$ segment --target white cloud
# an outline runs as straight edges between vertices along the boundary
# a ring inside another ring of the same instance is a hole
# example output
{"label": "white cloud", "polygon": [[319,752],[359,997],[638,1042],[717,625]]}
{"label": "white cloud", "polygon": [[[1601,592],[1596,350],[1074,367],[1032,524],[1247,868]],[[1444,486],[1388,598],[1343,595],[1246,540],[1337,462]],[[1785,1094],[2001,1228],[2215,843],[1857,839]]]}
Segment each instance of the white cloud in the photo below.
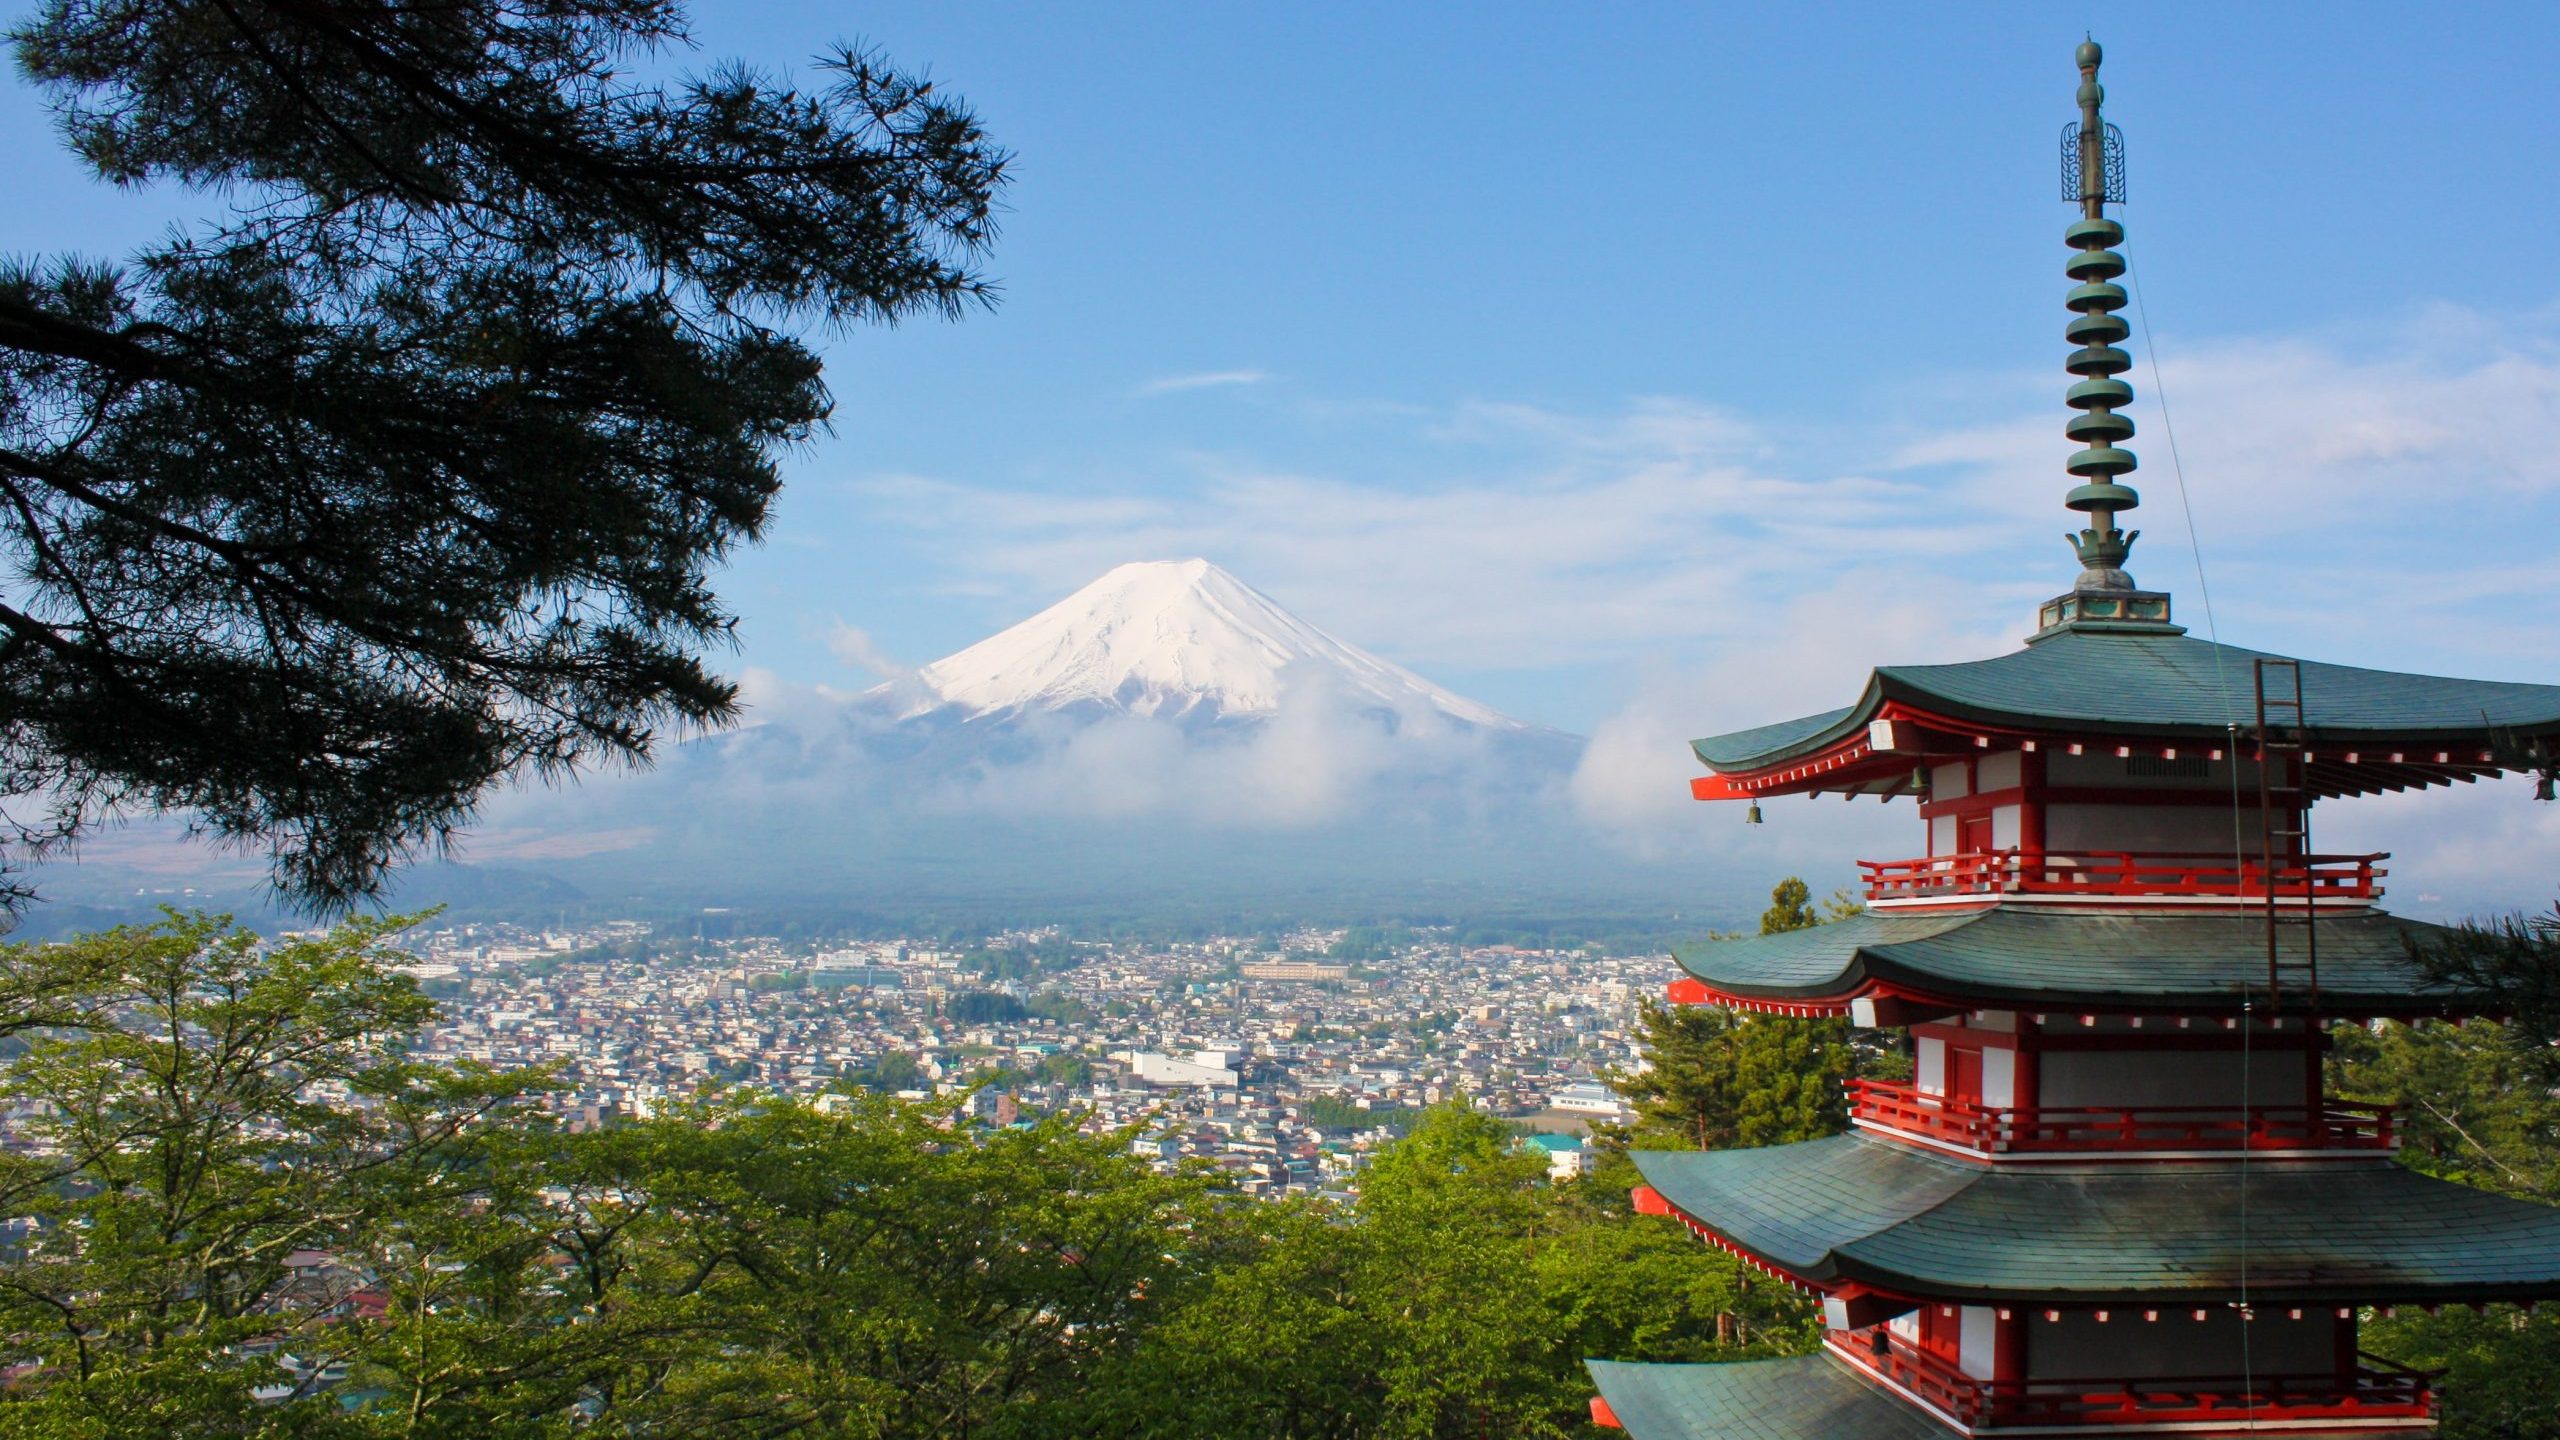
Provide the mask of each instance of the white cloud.
{"label": "white cloud", "polygon": [[[1666,660],[1711,667],[1725,651],[1782,641],[1797,656],[1903,661],[1949,630],[1999,641],[2021,636],[2035,601],[2070,583],[2058,375],[2021,371],[1968,384],[1993,417],[1928,433],[1843,430],[1799,437],[1712,405],[1655,397],[1596,414],[1490,401],[1380,419],[1414,458],[1384,481],[1213,456],[1179,456],[1177,480],[1096,478],[1069,493],[906,477],[879,487],[881,522],[906,529],[955,581],[1008,596],[1025,612],[1133,555],[1209,553],[1310,618],[1421,670],[1633,670]],[[2383,663],[2500,673],[2560,663],[2560,631],[2536,619],[2549,565],[2538,540],[2560,517],[2560,311],[2497,324],[2468,312],[2436,310],[2379,339],[2257,338],[2166,344],[2165,373],[2224,638],[2319,656],[2338,652],[2342,613],[2356,613],[2354,645]],[[2152,387],[2137,384],[2143,539],[2132,567],[2143,581],[2175,590],[2183,619],[2205,622],[2167,440]],[[1791,607],[1854,576],[1865,582],[1867,612],[1800,629]],[[1929,612],[1880,632],[1879,621],[1926,592]],[[1833,467],[1814,452],[1878,456],[1872,469]]]}
{"label": "white cloud", "polygon": [[913,675],[915,668],[888,655],[867,631],[838,617],[833,619],[827,633],[827,645],[830,653],[847,666],[868,672],[884,680],[894,680]]}
{"label": "white cloud", "polygon": [[1140,385],[1134,393],[1142,398],[1204,389],[1249,386],[1267,383],[1272,377],[1265,372],[1253,369],[1229,370],[1201,372],[1157,378]]}
{"label": "white cloud", "polygon": [[[1655,397],[1596,414],[1512,403],[1370,408],[1367,421],[1398,432],[1390,478],[1271,466],[1233,455],[1180,457],[1181,482],[1103,477],[1067,494],[906,478],[882,513],[928,545],[966,536],[939,558],[955,579],[1013,598],[1025,612],[1134,554],[1210,553],[1308,618],[1430,674],[1492,670],[1598,677],[1627,700],[1565,702],[1543,717],[1589,726],[1594,739],[1569,794],[1578,823],[1634,851],[1687,847],[1764,869],[1836,842],[1873,855],[1912,848],[1909,810],[1794,802],[1756,831],[1686,797],[1690,737],[1848,703],[1872,664],[1958,660],[2000,653],[2025,635],[2034,603],[2070,583],[2058,375],[2024,370],[1966,379],[1945,429],[1796,432],[1709,404]],[[2510,317],[2443,308],[2355,335],[2163,340],[2164,377],[2225,640],[2293,653],[2435,673],[2528,677],[2560,670],[2560,628],[2548,624],[2549,536],[2560,513],[2560,310]],[[2519,820],[2477,793],[2375,805],[2411,848],[2439,841],[2522,884],[2560,841],[2531,805]],[[2165,426],[2147,366],[2135,374],[2145,538],[2132,567],[2145,582],[2175,591],[2182,620],[2207,628]],[[2453,893],[2441,867],[2421,864],[2428,893]],[[1863,454],[1875,464],[1843,468],[1822,457]],[[1359,784],[1358,767],[1314,772]],[[1118,772],[1142,786],[1136,754]]]}
{"label": "white cloud", "polygon": [[[1207,553],[1316,623],[1445,681],[1457,669],[1568,676],[1611,692],[1530,715],[1592,730],[1582,763],[1558,794],[1505,797],[1516,812],[1641,857],[1702,857],[1739,875],[1804,873],[1820,887],[1848,880],[1847,856],[1894,857],[1921,844],[1909,806],[1773,801],[1764,827],[1687,798],[1690,738],[1850,703],[1871,664],[1951,661],[2001,653],[2024,635],[2034,603],[2070,582],[2057,375],[1978,376],[1966,422],[1929,432],[1799,434],[1713,405],[1656,397],[1598,413],[1482,401],[1439,410],[1370,405],[1366,422],[1398,431],[1391,482],[1223,456],[1181,456],[1182,483],[1098,477],[1072,488],[1033,489],[910,474],[868,477],[853,487],[870,524],[931,557],[937,591],[992,597],[991,612],[1019,617],[1132,557]],[[2510,319],[2436,310],[2381,338],[2259,337],[2166,345],[2166,378],[2225,640],[2298,654],[2435,673],[2547,678],[2560,668],[2546,542],[2560,508],[2560,311]],[[1464,736],[1401,744],[1333,698],[1305,695],[1281,724],[1204,749],[1158,726],[1112,723],[1043,737],[952,776],[873,748],[841,694],[750,671],[745,693],[755,733],[703,742],[657,776],[609,777],[535,828],[733,834],[801,814],[892,826],[918,814],[993,821],[1168,820],[1270,834],[1352,824],[1390,802],[1463,816],[1498,790],[1505,766]],[[2487,908],[2548,895],[2560,852],[2560,812],[2503,786],[2324,806],[2323,849],[2400,849],[2393,892],[2404,908]],[[2143,581],[2176,591],[2182,620],[2204,628],[2170,456],[2146,371],[2137,372]],[[827,636],[837,659],[894,681],[908,673],[867,631],[837,620]],[[1166,377],[1150,393],[1263,382],[1260,371]],[[512,803],[493,810],[492,827],[533,823]],[[1838,454],[1878,456],[1869,468],[1828,464]]]}

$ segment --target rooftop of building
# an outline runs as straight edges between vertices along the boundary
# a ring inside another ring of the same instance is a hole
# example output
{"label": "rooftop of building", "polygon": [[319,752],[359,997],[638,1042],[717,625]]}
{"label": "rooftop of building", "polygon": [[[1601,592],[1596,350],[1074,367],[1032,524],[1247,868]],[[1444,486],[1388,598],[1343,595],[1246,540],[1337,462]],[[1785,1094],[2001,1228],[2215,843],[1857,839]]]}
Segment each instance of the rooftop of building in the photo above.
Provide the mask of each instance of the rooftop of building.
{"label": "rooftop of building", "polygon": [[[1983,1008],[2092,1009],[2156,1013],[2237,1014],[2247,1005],[2267,1014],[2268,926],[2255,914],[2058,912],[1995,907],[1940,912],[1865,912],[1810,929],[1679,946],[1674,957],[1717,1000],[1839,1011],[1854,997],[1885,991]],[[2491,1006],[2491,997],[2428,979],[2412,952],[2446,934],[2445,928],[2366,909],[2318,919],[2319,1010],[2332,1018],[2476,1014]],[[2298,926],[2278,931],[2279,954],[2296,961],[2304,939]]]}
{"label": "rooftop of building", "polygon": [[[2202,745],[2224,744],[2255,721],[2254,663],[2268,654],[2176,633],[2134,633],[2067,629],[2045,634],[2011,654],[1969,663],[1878,667],[1858,701],[1848,707],[1694,741],[1697,758],[1721,774],[1752,774],[1818,754],[1860,736],[1892,706],[1909,707],[1942,719],[2006,734],[2149,738]],[[2314,745],[2381,747],[2387,742],[2416,755],[2402,764],[2444,765],[2484,774],[2516,766],[2496,752],[2520,739],[2560,735],[2560,685],[2473,680],[2400,673],[2300,660],[2306,738]]]}
{"label": "rooftop of building", "polygon": [[1952,1432],[1918,1408],[1853,1375],[1846,1367],[1822,1354],[1781,1359],[1717,1364],[1641,1364],[1594,1360],[1586,1362],[1604,1403],[1631,1440],[1937,1440],[1943,1440]]}
{"label": "rooftop of building", "polygon": [[2360,1163],[2222,1160],[2153,1167],[2002,1167],[1944,1158],[1866,1135],[1851,1135],[1763,1149],[1634,1152],[1645,1182],[1696,1228],[1806,1283],[1854,1283],[1893,1294],[1935,1300],[2108,1302],[2423,1303],[2560,1298],[2560,1211],[2417,1174],[2385,1158]]}

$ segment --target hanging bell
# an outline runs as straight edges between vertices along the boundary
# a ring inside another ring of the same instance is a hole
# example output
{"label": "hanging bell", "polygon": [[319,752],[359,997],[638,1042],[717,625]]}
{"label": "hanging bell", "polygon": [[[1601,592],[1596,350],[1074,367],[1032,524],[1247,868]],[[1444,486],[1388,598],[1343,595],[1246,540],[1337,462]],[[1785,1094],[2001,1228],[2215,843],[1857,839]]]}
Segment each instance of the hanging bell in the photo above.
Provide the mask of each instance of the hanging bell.
{"label": "hanging bell", "polygon": [[1910,781],[1911,791],[1918,800],[1925,802],[1931,798],[1931,785],[1929,768],[1924,764],[1915,764]]}
{"label": "hanging bell", "polygon": [[1760,805],[1755,798],[1749,805],[1744,822],[1748,825],[1759,825],[1764,823]]}

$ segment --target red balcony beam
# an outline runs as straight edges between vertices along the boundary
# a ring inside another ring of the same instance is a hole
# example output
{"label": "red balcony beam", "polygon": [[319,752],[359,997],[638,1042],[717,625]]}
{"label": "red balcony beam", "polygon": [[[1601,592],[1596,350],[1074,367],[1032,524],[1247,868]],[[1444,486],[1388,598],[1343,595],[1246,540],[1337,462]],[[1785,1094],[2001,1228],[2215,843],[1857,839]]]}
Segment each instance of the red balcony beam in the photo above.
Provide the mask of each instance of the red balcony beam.
{"label": "red balcony beam", "polygon": [[1853,1117],[1883,1128],[1986,1153],[2126,1153],[2171,1150],[2388,1150],[2397,1131],[2394,1107],[2328,1100],[2313,1106],[2201,1107],[2067,1107],[1994,1108],[1959,1099],[1926,1095],[1908,1083],[1855,1079],[1846,1082]]}
{"label": "red balcony beam", "polygon": [[2060,1426],[2342,1419],[2355,1420],[2422,1418],[2432,1410],[2432,1374],[2410,1370],[2355,1367],[2343,1375],[2263,1376],[2098,1377],[2064,1380],[1983,1380],[1887,1331],[1873,1330],[1852,1336],[1835,1330],[1828,1338],[1834,1353],[1969,1424]]}
{"label": "red balcony beam", "polygon": [[2061,854],[2012,850],[1859,862],[1866,898],[1873,900],[1983,894],[2026,894],[2120,898],[2163,897],[2262,897],[2272,883],[2278,896],[2370,900],[2380,894],[2387,854],[2299,856],[2270,867],[2252,858],[2201,852],[2131,852],[2082,850]]}

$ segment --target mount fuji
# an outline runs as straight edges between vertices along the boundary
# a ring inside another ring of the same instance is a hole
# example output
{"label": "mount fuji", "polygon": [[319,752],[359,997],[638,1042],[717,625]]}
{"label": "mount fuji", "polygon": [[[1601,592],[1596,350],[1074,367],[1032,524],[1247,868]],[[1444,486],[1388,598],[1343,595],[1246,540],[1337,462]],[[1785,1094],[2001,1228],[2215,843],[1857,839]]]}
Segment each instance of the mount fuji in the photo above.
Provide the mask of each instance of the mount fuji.
{"label": "mount fuji", "polygon": [[1449,690],[1304,621],[1232,574],[1202,558],[1123,564],[1036,615],[865,696],[868,705],[893,707],[900,722],[931,720],[966,726],[1000,725],[1043,716],[1153,718],[1195,728],[1266,724],[1303,695],[1358,709],[1394,730],[1416,724],[1495,733],[1532,734],[1535,728]]}
{"label": "mount fuji", "polygon": [[[1603,844],[1575,809],[1583,739],[1522,722],[1325,631],[1216,565],[1194,559],[1123,564],[1017,625],[860,694],[767,679],[749,688],[746,725],[668,747],[656,768],[498,796],[451,862],[412,871],[397,902],[553,922],[566,913],[689,919],[734,911],[772,917],[866,916],[926,925],[1181,918],[1222,926],[1242,917],[1659,915],[1731,889],[1706,851],[1634,857]],[[101,874],[95,903],[125,905],[152,874]],[[223,902],[256,908],[254,871]],[[1665,783],[1681,778],[1675,746]]]}
{"label": "mount fuji", "polygon": [[750,721],[739,729],[673,746],[655,770],[512,799],[465,845],[475,884],[510,875],[665,906],[798,906],[916,916],[1218,913],[1377,914],[1548,906],[1683,905],[1714,882],[1695,862],[1631,864],[1595,846],[1572,801],[1584,740],[1507,716],[1312,624],[1214,563],[1188,559],[1123,564],[1018,624],[860,694],[783,684],[749,693]]}

